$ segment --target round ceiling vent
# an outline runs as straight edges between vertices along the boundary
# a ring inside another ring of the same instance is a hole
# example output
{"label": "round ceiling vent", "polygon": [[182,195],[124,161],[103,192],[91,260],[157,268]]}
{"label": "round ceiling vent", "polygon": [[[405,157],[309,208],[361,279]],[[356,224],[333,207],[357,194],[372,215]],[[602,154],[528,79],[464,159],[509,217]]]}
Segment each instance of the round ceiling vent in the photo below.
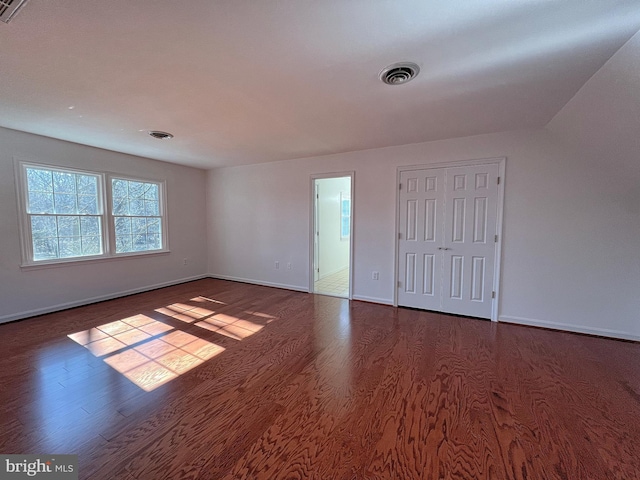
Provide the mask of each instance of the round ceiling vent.
{"label": "round ceiling vent", "polygon": [[166,139],[170,139],[174,137],[173,135],[167,132],[159,131],[149,131],[148,134],[154,138],[159,139],[165,140]]}
{"label": "round ceiling vent", "polygon": [[420,70],[418,64],[407,62],[393,64],[385,68],[380,74],[380,79],[385,83],[391,85],[400,85],[408,82],[418,75]]}

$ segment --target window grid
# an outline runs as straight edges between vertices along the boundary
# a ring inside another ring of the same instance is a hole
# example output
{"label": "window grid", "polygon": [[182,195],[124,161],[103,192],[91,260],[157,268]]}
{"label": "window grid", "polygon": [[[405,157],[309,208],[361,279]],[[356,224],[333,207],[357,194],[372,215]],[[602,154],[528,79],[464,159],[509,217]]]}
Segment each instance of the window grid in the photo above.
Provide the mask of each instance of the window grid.
{"label": "window grid", "polygon": [[30,224],[31,228],[34,260],[39,260],[85,256],[99,255],[103,254],[101,216],[88,216],[46,215],[38,214],[30,216]]}
{"label": "window grid", "polygon": [[28,194],[27,203],[27,214],[30,226],[32,255],[34,261],[49,260],[98,255],[103,255],[102,228],[99,193],[99,175],[31,167],[25,167]]}
{"label": "window grid", "polygon": [[112,212],[115,237],[115,247],[116,253],[126,253],[159,250],[163,248],[162,241],[162,221],[160,205],[160,187],[159,183],[137,181],[119,178],[113,178],[112,183]]}

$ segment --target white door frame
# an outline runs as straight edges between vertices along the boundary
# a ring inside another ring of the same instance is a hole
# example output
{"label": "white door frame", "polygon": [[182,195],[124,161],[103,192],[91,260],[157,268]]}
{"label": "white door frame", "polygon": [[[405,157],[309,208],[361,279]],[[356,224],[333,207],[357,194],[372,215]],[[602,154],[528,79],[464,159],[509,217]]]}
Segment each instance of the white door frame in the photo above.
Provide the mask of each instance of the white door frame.
{"label": "white door frame", "polygon": [[350,183],[351,209],[350,224],[349,247],[349,288],[348,299],[352,300],[353,271],[354,219],[355,207],[355,171],[348,171],[344,172],[335,172],[316,174],[311,174],[310,179],[310,194],[309,251],[309,293],[314,293],[314,259],[315,253],[314,240],[316,223],[315,214],[316,210],[315,206],[316,202],[315,180],[320,179],[337,178],[350,177]]}
{"label": "white door frame", "polygon": [[394,277],[393,306],[398,307],[398,289],[399,261],[398,254],[399,250],[400,218],[400,177],[402,172],[416,170],[421,170],[437,168],[459,167],[492,164],[497,164],[499,169],[498,200],[498,206],[496,228],[497,241],[495,243],[494,282],[493,289],[496,293],[492,303],[491,316],[491,321],[497,322],[499,315],[501,258],[503,230],[504,192],[506,165],[506,157],[498,157],[496,158],[476,159],[419,165],[401,166],[397,168],[396,191],[396,223],[395,234]]}

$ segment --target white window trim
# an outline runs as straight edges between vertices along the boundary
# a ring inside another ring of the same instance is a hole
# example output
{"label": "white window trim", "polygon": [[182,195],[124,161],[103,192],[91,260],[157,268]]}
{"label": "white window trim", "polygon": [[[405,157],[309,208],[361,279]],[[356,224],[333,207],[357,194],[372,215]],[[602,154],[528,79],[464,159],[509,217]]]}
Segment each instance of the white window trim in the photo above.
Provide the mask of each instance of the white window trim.
{"label": "white window trim", "polygon": [[[106,199],[108,206],[107,210],[108,232],[108,237],[110,248],[111,257],[127,257],[163,253],[169,253],[168,238],[168,220],[166,204],[166,181],[138,177],[134,177],[129,175],[122,175],[114,173],[108,173],[105,180],[106,186]],[[130,181],[157,184],[159,188],[159,202],[160,216],[162,224],[162,249],[137,252],[115,253],[115,217],[112,210],[113,206],[113,190],[112,183],[114,179],[118,179]]]}
{"label": "white window trim", "polygon": [[[162,180],[138,177],[110,172],[87,170],[80,168],[57,165],[14,157],[14,171],[18,210],[18,222],[21,251],[21,261],[20,268],[24,270],[39,269],[116,260],[134,257],[163,255],[170,253],[168,242],[168,226],[166,181]],[[33,244],[31,227],[27,210],[27,201],[28,192],[26,167],[40,168],[58,171],[98,176],[98,192],[99,214],[102,224],[102,232],[103,254],[44,260],[33,260]],[[162,224],[162,249],[137,252],[115,253],[115,230],[113,222],[111,185],[114,178],[159,184],[159,196]]]}

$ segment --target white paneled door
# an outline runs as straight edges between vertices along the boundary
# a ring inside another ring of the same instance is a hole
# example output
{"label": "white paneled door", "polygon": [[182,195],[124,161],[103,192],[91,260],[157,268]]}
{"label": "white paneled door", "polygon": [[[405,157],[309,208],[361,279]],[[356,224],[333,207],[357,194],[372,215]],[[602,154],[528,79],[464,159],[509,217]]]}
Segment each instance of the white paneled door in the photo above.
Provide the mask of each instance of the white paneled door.
{"label": "white paneled door", "polygon": [[491,319],[498,220],[499,164],[477,165],[402,171],[400,175],[398,263],[398,305]]}

